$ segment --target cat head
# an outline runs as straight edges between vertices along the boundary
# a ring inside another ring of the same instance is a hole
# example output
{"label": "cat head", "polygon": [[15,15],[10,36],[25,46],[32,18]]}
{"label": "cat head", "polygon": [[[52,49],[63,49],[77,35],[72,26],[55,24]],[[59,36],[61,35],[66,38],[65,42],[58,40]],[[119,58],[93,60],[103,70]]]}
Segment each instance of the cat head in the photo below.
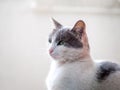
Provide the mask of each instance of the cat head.
{"label": "cat head", "polygon": [[51,46],[49,50],[49,53],[51,57],[58,61],[62,61],[62,62],[66,61],[70,61],[79,60],[88,56],[89,54],[89,46],[87,37],[85,29],[85,23],[81,20],[77,21],[73,27],[72,29],[68,28],[65,27],[54,19],[52,19],[54,23],[55,27],[49,37],[49,41],[51,44]]}

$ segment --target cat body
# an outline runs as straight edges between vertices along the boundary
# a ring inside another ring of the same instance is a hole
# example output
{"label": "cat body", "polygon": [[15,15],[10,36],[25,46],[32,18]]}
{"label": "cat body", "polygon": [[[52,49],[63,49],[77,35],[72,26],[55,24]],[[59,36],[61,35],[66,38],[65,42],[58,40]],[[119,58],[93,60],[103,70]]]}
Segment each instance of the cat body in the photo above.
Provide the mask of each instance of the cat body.
{"label": "cat body", "polygon": [[53,18],[53,21],[56,27],[50,35],[49,41],[52,44],[50,49],[49,52],[51,56],[54,60],[52,61],[50,71],[46,81],[47,81],[47,86],[48,90],[120,90],[120,68],[117,64],[110,62],[102,62],[96,63],[98,62],[93,61],[90,55],[90,49],[87,36],[85,29],[85,24],[84,22],[80,20],[76,23],[72,29],[66,28],[65,28],[59,23],[55,20]]}
{"label": "cat body", "polygon": [[92,86],[92,84],[96,82],[93,81],[95,76],[94,77],[95,73],[95,68],[93,64],[93,63],[85,61],[87,62],[85,62],[75,61],[77,62],[67,63],[63,64],[65,65],[60,65],[55,62],[52,62],[51,69],[50,73],[48,77],[48,87],[51,87],[47,89],[50,90],[93,90],[91,86]]}

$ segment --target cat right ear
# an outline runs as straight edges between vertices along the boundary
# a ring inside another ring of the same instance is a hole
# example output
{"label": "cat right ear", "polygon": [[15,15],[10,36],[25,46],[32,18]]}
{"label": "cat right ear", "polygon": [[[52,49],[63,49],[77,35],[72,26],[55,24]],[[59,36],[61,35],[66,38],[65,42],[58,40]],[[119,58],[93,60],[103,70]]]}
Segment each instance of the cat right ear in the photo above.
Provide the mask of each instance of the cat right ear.
{"label": "cat right ear", "polygon": [[59,29],[63,27],[60,23],[53,18],[52,19],[52,20],[55,26],[55,29]]}
{"label": "cat right ear", "polygon": [[84,21],[80,20],[76,22],[72,30],[74,32],[81,35],[85,30],[85,25]]}

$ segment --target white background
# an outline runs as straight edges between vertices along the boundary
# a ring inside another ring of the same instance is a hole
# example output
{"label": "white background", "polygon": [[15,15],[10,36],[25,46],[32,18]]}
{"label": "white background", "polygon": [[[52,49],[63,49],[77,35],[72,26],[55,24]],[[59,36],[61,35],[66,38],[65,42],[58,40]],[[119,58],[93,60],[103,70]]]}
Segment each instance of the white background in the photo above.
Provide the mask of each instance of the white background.
{"label": "white background", "polygon": [[[91,48],[91,54],[94,59],[107,59],[117,61],[119,62],[120,58],[120,14],[116,12],[106,12],[105,13],[104,9],[100,9],[104,11],[99,13],[99,9],[95,10],[95,14],[93,9],[91,13],[90,12],[88,8],[85,13],[78,10],[74,13],[74,9],[68,12],[63,10],[62,11],[58,10],[58,12],[54,11],[51,14],[51,11],[47,9],[49,8],[44,8],[43,11],[39,11],[40,7],[36,9],[36,3],[29,1],[16,1],[12,0],[11,2],[7,0],[6,1],[2,0],[0,2],[0,90],[46,90],[45,81],[45,79],[48,73],[51,59],[47,52],[48,48],[48,42],[47,44],[49,34],[52,30],[53,26],[52,22],[50,18],[53,17],[63,24],[72,27],[75,23],[77,20],[81,19],[85,21],[90,44]],[[46,10],[44,13],[44,9]]]}

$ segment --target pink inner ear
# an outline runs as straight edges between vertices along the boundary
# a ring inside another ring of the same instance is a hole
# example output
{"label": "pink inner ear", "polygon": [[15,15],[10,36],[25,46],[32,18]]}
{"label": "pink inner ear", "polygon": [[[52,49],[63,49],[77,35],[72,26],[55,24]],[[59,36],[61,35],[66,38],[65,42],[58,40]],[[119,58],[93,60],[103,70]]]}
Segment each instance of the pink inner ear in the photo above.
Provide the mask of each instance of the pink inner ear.
{"label": "pink inner ear", "polygon": [[85,24],[82,20],[78,20],[80,21],[77,21],[73,28],[74,31],[78,33],[83,33],[83,31],[85,28]]}
{"label": "pink inner ear", "polygon": [[82,33],[83,35],[84,29],[82,28],[73,28],[72,31],[74,33],[77,35],[82,36]]}
{"label": "pink inner ear", "polygon": [[76,28],[76,32],[81,33],[83,33],[83,30],[85,29],[81,28]]}
{"label": "pink inner ear", "polygon": [[81,26],[85,26],[85,25],[84,21],[80,20],[76,22],[75,26],[79,26],[77,27]]}

